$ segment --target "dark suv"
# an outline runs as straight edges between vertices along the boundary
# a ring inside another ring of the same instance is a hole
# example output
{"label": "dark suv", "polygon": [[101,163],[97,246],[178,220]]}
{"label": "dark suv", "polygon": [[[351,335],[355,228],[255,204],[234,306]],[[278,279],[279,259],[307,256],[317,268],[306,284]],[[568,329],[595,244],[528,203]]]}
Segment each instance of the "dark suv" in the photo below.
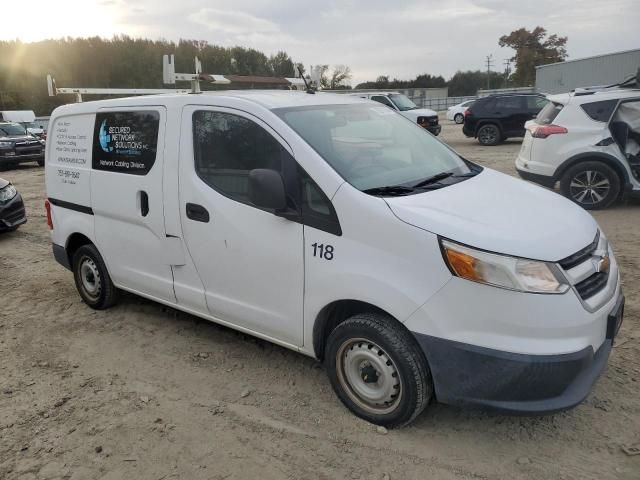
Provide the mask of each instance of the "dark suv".
{"label": "dark suv", "polygon": [[27,132],[24,126],[16,123],[4,122],[0,122],[0,166],[12,167],[20,163],[29,162],[37,162],[40,166],[44,165],[44,155],[45,141],[35,137]]}
{"label": "dark suv", "polygon": [[465,113],[463,132],[467,137],[475,137],[482,145],[493,146],[510,137],[523,137],[525,133],[524,123],[534,118],[548,102],[545,96],[540,94],[512,94],[492,95],[478,99]]}

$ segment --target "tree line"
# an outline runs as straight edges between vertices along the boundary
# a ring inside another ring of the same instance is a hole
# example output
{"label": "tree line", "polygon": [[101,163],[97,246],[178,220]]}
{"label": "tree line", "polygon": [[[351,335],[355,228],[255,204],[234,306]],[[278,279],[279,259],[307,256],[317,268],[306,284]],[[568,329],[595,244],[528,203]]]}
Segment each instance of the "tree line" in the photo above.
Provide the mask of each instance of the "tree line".
{"label": "tree line", "polygon": [[[29,109],[40,115],[47,115],[56,107],[70,101],[69,96],[49,97],[45,79],[47,74],[53,74],[58,86],[109,88],[172,88],[162,84],[162,55],[175,54],[176,72],[194,72],[194,57],[198,56],[207,72],[242,75],[294,77],[295,64],[289,55],[282,51],[270,56],[252,48],[236,47],[228,48],[210,44],[205,41],[182,40],[174,42],[117,36],[111,39],[95,38],[69,38],[28,43],[17,41],[0,41],[0,110]],[[214,87],[203,84],[204,89]]]}

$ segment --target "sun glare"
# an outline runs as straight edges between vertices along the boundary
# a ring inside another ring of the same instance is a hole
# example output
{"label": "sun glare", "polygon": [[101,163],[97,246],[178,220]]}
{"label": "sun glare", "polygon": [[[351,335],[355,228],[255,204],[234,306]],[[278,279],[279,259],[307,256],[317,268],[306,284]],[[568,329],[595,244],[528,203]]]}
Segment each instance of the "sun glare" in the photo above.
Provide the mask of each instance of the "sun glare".
{"label": "sun glare", "polygon": [[97,36],[110,37],[116,34],[114,17],[116,6],[105,2],[101,5],[97,1],[81,0],[58,0],[54,1],[36,0],[29,3],[28,9],[20,2],[2,2],[2,8],[3,26],[0,30],[0,40],[12,40],[17,39],[27,42],[70,36],[77,37]]}

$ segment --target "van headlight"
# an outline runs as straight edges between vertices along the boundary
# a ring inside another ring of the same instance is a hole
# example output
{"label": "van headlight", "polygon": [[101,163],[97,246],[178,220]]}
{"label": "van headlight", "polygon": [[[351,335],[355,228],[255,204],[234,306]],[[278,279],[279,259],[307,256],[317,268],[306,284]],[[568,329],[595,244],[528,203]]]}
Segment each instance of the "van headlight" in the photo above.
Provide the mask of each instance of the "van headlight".
{"label": "van headlight", "polygon": [[444,259],[452,273],[459,277],[472,281],[502,288],[524,292],[552,294],[561,294],[566,292],[570,287],[557,266],[553,263],[533,260],[486,252],[461,245],[445,239],[440,240]]}
{"label": "van headlight", "polygon": [[8,185],[1,189],[0,190],[0,203],[4,203],[7,202],[12,199],[17,195],[17,191],[13,185],[12,184],[8,184]]}

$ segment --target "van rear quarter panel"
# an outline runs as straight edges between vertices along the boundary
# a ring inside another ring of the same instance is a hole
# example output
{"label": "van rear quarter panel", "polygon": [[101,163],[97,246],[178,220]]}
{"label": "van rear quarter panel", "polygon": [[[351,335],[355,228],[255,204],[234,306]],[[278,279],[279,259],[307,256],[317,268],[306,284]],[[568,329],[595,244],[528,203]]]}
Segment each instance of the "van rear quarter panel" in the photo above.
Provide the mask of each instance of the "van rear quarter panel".
{"label": "van rear quarter panel", "polygon": [[[56,115],[55,112],[50,124],[49,135],[45,155],[45,177],[46,193],[48,198],[85,207],[91,207],[91,160],[92,136],[96,114],[89,113],[67,114]],[[52,239],[54,243],[64,246],[68,238],[72,233],[79,232],[93,240],[93,216],[52,205],[52,217],[54,224]]]}

